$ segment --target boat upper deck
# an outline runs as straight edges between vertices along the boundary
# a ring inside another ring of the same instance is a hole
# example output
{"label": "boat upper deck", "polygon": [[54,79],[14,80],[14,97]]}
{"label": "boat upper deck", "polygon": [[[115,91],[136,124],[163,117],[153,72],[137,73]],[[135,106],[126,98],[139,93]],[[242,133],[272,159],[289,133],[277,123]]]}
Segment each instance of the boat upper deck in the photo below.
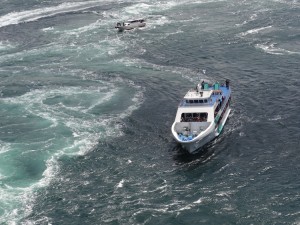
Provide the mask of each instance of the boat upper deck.
{"label": "boat upper deck", "polygon": [[221,86],[217,83],[210,85],[206,83],[204,85],[202,84],[198,84],[196,88],[189,90],[180,103],[179,107],[212,107],[220,98],[225,97],[225,98],[230,95],[230,88],[229,86],[221,85]]}

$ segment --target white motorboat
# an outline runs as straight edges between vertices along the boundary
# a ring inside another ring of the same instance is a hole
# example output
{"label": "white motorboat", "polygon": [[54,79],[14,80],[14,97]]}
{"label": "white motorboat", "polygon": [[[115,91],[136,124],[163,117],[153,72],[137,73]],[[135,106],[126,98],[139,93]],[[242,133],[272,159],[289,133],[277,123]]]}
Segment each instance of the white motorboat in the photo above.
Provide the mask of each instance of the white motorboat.
{"label": "white motorboat", "polygon": [[135,28],[144,27],[146,26],[146,23],[144,19],[138,19],[136,20],[130,20],[126,22],[118,22],[116,26],[114,27],[116,28],[120,31],[129,30],[131,30]]}
{"label": "white motorboat", "polygon": [[185,149],[190,153],[194,153],[206,144],[218,136],[219,136],[225,124],[231,110],[230,106],[231,96],[231,89],[229,84],[229,80],[226,80],[225,84],[220,85],[218,82],[211,84],[207,81],[204,80],[196,86],[196,88],[189,90],[179,104],[175,120],[171,129],[173,135],[176,141]]}

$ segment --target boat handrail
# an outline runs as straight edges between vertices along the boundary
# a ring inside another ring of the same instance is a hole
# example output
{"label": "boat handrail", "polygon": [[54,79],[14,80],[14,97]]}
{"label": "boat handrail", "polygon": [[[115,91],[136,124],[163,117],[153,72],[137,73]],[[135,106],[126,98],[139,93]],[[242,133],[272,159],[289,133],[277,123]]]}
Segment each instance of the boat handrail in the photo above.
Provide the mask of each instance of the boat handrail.
{"label": "boat handrail", "polygon": [[220,109],[215,117],[215,123],[218,123],[222,113],[223,113],[224,110],[228,105],[230,97],[229,98],[227,97],[224,101],[222,105],[221,109]]}

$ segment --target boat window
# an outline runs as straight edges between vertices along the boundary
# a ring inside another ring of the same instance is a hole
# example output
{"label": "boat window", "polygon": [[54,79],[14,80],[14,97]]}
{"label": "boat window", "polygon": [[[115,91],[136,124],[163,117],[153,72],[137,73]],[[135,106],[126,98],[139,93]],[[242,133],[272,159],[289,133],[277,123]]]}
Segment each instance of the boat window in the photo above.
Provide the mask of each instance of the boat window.
{"label": "boat window", "polygon": [[207,122],[208,114],[209,113],[182,113],[181,116],[181,122]]}
{"label": "boat window", "polygon": [[209,113],[200,113],[200,117],[202,122],[207,122],[208,114]]}
{"label": "boat window", "polygon": [[186,102],[184,103],[191,104],[206,103],[209,101],[207,99],[201,100],[203,99],[197,99],[193,100],[191,99],[190,99],[183,100]]}

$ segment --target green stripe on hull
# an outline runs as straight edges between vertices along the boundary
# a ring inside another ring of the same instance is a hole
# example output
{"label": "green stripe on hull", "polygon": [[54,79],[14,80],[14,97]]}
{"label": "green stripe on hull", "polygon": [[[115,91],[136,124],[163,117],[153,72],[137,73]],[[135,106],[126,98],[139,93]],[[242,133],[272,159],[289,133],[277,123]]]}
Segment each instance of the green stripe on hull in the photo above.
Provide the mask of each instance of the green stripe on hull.
{"label": "green stripe on hull", "polygon": [[223,128],[223,125],[221,123],[218,128],[218,133],[222,133],[221,132]]}
{"label": "green stripe on hull", "polygon": [[220,118],[220,115],[217,115],[215,119],[215,123],[219,123],[218,122]]}

